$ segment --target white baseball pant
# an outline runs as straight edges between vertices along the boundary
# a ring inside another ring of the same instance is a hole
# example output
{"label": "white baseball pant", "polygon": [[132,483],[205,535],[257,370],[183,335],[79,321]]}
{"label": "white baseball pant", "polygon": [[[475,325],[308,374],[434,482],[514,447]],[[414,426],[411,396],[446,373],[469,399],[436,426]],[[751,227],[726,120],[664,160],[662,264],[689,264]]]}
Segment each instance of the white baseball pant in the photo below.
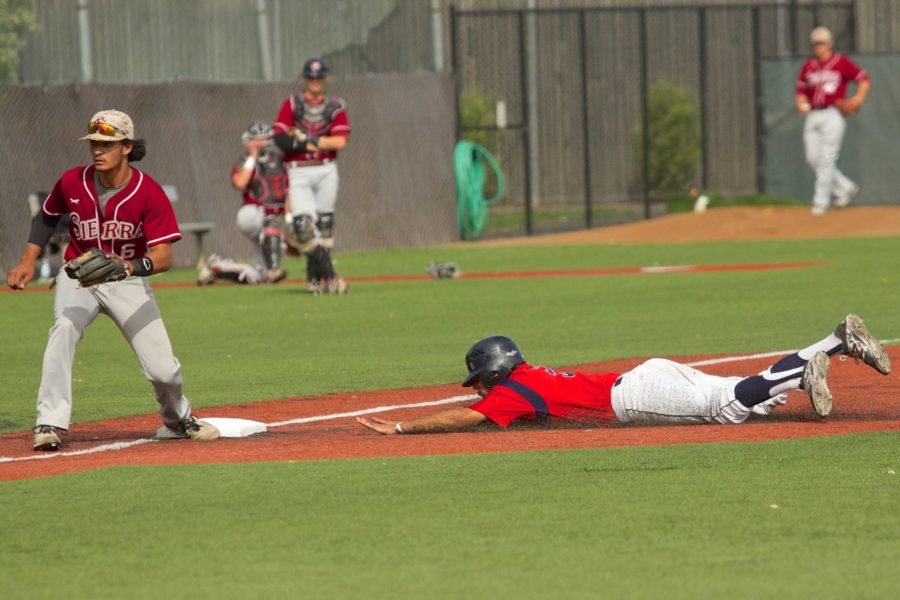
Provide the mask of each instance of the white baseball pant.
{"label": "white baseball pant", "polygon": [[837,164],[846,127],[846,121],[838,109],[832,106],[824,109],[814,110],[808,113],[804,124],[803,137],[806,159],[815,174],[815,187],[812,203],[814,208],[825,210],[829,207],[833,196],[842,196],[852,193],[857,186],[838,169]]}
{"label": "white baseball pant", "polygon": [[116,323],[137,356],[144,375],[153,385],[163,423],[173,429],[191,414],[191,404],[182,392],[182,380],[179,362],[175,356],[152,291],[146,279],[137,277],[87,288],[81,288],[77,281],[60,271],[56,278],[54,309],[56,323],[51,327],[43,361],[42,378],[37,400],[37,425],[49,425],[68,430],[71,421],[72,407],[72,370],[76,348],[85,330],[102,311]]}
{"label": "white baseball pant", "polygon": [[653,424],[726,423],[743,423],[753,411],[735,399],[735,385],[744,378],[714,376],[669,360],[653,358],[625,373],[612,389],[612,407],[619,421],[626,423]]}
{"label": "white baseball pant", "polygon": [[295,216],[303,214],[315,216],[321,213],[333,213],[335,209],[339,180],[336,162],[332,161],[322,165],[308,166],[290,165],[288,172],[291,213]]}

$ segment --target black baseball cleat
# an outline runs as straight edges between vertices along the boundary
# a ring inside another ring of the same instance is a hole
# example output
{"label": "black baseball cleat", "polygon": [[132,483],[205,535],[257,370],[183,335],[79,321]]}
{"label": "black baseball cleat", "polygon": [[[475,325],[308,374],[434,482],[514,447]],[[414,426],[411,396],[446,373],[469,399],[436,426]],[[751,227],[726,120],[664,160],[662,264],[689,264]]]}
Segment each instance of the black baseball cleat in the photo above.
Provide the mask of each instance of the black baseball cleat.
{"label": "black baseball cleat", "polygon": [[852,357],[857,363],[861,358],[864,363],[885,375],[891,374],[891,367],[890,358],[879,341],[871,335],[865,326],[863,321],[858,315],[848,314],[845,318],[836,328],[834,333],[843,343],[842,354]]}
{"label": "black baseball cleat", "polygon": [[59,436],[60,430],[55,427],[48,425],[38,425],[33,430],[35,434],[33,449],[36,451],[58,451],[61,446],[61,441]]}

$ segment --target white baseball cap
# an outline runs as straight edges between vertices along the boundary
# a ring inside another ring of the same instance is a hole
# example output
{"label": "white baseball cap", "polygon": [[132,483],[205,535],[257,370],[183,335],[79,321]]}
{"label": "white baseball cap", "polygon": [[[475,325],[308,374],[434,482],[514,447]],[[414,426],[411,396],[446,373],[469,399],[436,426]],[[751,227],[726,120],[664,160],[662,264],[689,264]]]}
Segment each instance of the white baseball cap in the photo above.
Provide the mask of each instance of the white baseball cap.
{"label": "white baseball cap", "polygon": [[810,38],[811,43],[825,43],[833,41],[833,37],[831,31],[827,27],[821,26],[817,27],[811,31]]}
{"label": "white baseball cap", "polygon": [[135,139],[133,122],[130,116],[118,110],[106,110],[96,113],[92,118],[88,127],[89,134],[79,139],[83,140],[106,141],[117,141],[127,139],[131,140]]}

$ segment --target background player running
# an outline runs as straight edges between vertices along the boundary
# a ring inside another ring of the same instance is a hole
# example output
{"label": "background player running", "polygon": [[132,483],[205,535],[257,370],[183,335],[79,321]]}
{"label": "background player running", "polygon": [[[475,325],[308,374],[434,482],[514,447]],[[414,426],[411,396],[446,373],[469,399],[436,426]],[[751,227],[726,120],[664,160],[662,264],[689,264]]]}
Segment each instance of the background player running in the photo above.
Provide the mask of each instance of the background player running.
{"label": "background player running", "polygon": [[[815,188],[812,203],[812,214],[818,216],[826,213],[834,196],[834,206],[839,208],[846,207],[859,190],[858,186],[838,169],[837,164],[846,127],[844,116],[853,115],[860,109],[871,85],[868,74],[847,57],[833,51],[833,39],[830,30],[824,27],[817,27],[810,32],[814,55],[804,63],[798,76],[795,99],[797,110],[806,116],[803,132],[803,137],[806,159],[815,174]],[[844,99],[848,82],[857,82],[858,88],[853,97]]]}
{"label": "background player running", "polygon": [[796,353],[786,356],[758,375],[743,378],[713,376],[669,360],[653,358],[625,373],[568,373],[528,364],[512,339],[495,335],[477,342],[467,353],[466,362],[469,373],[462,385],[472,386],[483,399],[467,407],[447,410],[422,418],[400,421],[358,417],[360,423],[382,434],[419,433],[460,430],[488,421],[504,427],[519,419],[534,421],[553,418],[592,423],[615,422],[648,424],[705,423],[743,423],[752,414],[768,415],[778,404],[785,404],[789,390],[804,389],[820,417],[831,412],[832,398],[826,380],[830,356],[841,353],[861,360],[884,375],[891,372],[890,360],[880,343],[871,336],[859,316],[850,314],[826,338]]}
{"label": "background player running", "polygon": [[137,356],[144,374],[153,385],[163,423],[178,437],[207,441],[218,438],[218,429],[192,415],[192,406],[183,394],[180,368],[146,276],[168,270],[172,263],[172,243],[182,238],[170,203],[160,185],[149,176],[130,165],[146,155],[143,140],[135,139],[132,118],[120,111],[108,110],[95,113],[88,126],[88,135],[80,139],[89,140],[93,165],[76,167],[62,174],[33,222],[31,232],[20,262],[8,272],[7,283],[13,290],[22,290],[33,276],[36,259],[63,215],[70,214],[70,241],[64,256],[69,261],[91,248],[98,248],[122,261],[129,278],[84,288],[62,271],[56,276],[54,318],[43,360],[42,378],[37,400],[37,421],[33,446],[36,451],[57,451],[61,446],[60,435],[69,429],[72,412],[72,369],[76,348],[86,329],[102,311],[116,323]]}

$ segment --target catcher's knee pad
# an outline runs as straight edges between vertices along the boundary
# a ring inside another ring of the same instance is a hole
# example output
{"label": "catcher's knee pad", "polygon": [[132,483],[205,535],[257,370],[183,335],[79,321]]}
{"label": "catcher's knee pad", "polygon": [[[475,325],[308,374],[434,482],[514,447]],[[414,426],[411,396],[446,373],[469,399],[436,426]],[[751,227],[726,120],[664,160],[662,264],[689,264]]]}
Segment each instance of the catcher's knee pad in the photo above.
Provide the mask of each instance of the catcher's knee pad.
{"label": "catcher's knee pad", "polygon": [[253,240],[258,239],[263,229],[265,215],[264,211],[260,206],[251,204],[246,204],[238,210],[236,218],[236,223],[239,230],[246,236]]}
{"label": "catcher's knee pad", "polygon": [[334,214],[335,213],[318,213],[317,226],[322,239],[321,244],[322,246],[329,249],[333,247]]}
{"label": "catcher's knee pad", "polygon": [[307,252],[319,244],[319,237],[314,218],[312,215],[302,214],[300,215],[295,215],[291,225],[293,238],[296,245],[301,252]]}

